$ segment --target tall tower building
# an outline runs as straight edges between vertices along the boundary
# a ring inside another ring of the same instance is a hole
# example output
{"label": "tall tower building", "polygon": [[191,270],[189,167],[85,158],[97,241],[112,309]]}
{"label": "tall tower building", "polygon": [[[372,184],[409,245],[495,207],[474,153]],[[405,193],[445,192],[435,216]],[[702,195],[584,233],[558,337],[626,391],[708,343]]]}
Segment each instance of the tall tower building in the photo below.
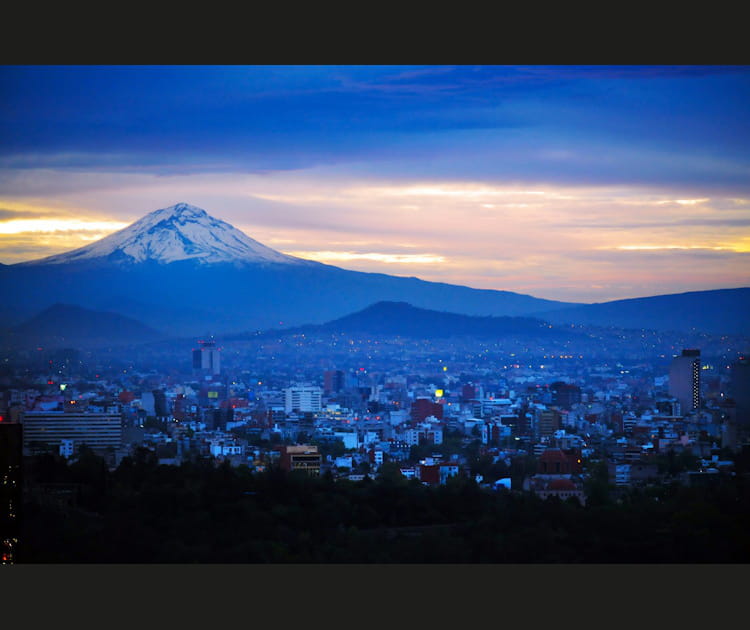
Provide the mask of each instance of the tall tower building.
{"label": "tall tower building", "polygon": [[20,519],[20,511],[22,507],[22,454],[23,428],[21,424],[10,422],[4,414],[0,414],[0,564],[15,564],[21,528]]}
{"label": "tall tower building", "polygon": [[328,370],[324,372],[324,385],[323,389],[325,394],[334,394],[340,392],[344,387],[344,373],[340,370]]}
{"label": "tall tower building", "polygon": [[700,407],[700,349],[683,349],[681,355],[674,358],[670,367],[669,376],[669,394],[678,400],[683,415]]}
{"label": "tall tower building", "polygon": [[220,359],[219,350],[216,346],[216,342],[212,339],[207,341],[202,340],[198,341],[200,348],[193,350],[193,369],[194,373],[202,374],[217,375],[220,373]]}
{"label": "tall tower building", "polygon": [[740,358],[732,364],[730,375],[729,390],[729,395],[734,401],[736,405],[736,418],[738,423],[745,426],[750,426],[750,357],[745,356]]}

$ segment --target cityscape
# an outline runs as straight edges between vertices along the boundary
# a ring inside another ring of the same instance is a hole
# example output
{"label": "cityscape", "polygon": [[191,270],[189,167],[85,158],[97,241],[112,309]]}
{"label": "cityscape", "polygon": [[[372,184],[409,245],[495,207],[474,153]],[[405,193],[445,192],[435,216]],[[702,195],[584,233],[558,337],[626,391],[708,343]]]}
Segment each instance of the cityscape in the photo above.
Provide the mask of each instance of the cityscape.
{"label": "cityscape", "polygon": [[[7,298],[0,311],[0,564],[149,563],[323,564],[744,563],[750,560],[750,286],[747,179],[712,176],[708,165],[684,164],[696,172],[689,185],[649,154],[662,179],[652,191],[621,188],[605,201],[610,174],[598,173],[578,191],[580,239],[552,226],[536,236],[549,272],[531,271],[510,227],[495,232],[499,268],[488,265],[482,237],[457,228],[449,247],[427,219],[412,225],[403,187],[388,193],[372,180],[359,210],[369,216],[378,196],[397,198],[404,224],[384,213],[376,229],[359,251],[352,221],[340,219],[340,250],[325,227],[333,215],[313,211],[343,174],[322,173],[319,184],[304,180],[305,168],[282,150],[268,158],[268,189],[241,219],[234,199],[225,206],[205,175],[218,167],[176,162],[132,144],[102,123],[108,146],[180,172],[158,174],[152,185],[118,161],[97,179],[96,147],[80,139],[81,158],[60,140],[39,143],[39,164],[19,136],[10,135],[0,166],[5,187],[0,216],[0,287]],[[738,98],[750,95],[747,67],[489,68],[192,68],[159,70],[177,86],[184,72],[231,85],[237,71],[259,82],[252,90],[325,90],[332,76],[347,75],[340,90],[403,99],[424,109],[436,94],[476,94],[493,88],[515,93],[525,81],[561,84],[549,93],[565,101],[580,81],[646,82],[669,104],[679,82],[710,81]],[[404,174],[398,186],[422,186],[411,199],[435,198],[434,223],[469,220],[440,206],[476,197],[478,230],[511,180],[514,206],[523,195],[515,171],[466,193],[456,183],[423,185],[425,174]],[[29,86],[101,84],[104,95],[116,92],[96,68],[3,67],[0,81],[29,100]],[[610,230],[644,241],[595,255],[585,247],[584,224],[605,220],[591,209],[591,203],[650,207],[643,217],[612,212]],[[561,223],[566,200],[558,181],[542,207],[529,199],[528,211]],[[195,170],[198,201],[159,201]],[[154,68],[120,68],[124,81],[152,81]],[[331,152],[337,144],[303,128],[299,140]],[[24,124],[30,128],[56,108],[36,101]],[[360,116],[376,127],[390,118],[371,102]],[[723,154],[746,170],[747,144],[739,144]],[[205,137],[205,156],[219,149],[236,158],[228,136],[214,147]],[[358,161],[360,150],[343,143],[336,159]],[[571,246],[571,254],[551,251],[556,234]],[[14,96],[0,111],[0,126],[9,125]],[[277,237],[287,221],[298,221],[285,240]],[[553,182],[546,161],[537,181]],[[108,223],[95,213],[112,202]],[[334,136],[342,122],[327,110]],[[703,120],[699,106],[680,115]],[[312,212],[294,215],[307,198]],[[694,189],[683,198],[669,186]],[[372,140],[381,160],[388,148]],[[268,148],[276,141],[255,130]],[[173,103],[177,123],[186,113]],[[436,160],[434,179],[447,164]],[[435,114],[434,125],[453,124]],[[66,168],[72,183],[57,179]]]}

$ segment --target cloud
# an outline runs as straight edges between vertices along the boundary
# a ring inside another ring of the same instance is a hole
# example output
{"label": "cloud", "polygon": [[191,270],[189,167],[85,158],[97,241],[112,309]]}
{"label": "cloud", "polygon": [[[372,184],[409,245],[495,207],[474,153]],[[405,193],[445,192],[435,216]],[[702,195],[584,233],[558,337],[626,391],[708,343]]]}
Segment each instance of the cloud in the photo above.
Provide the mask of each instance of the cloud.
{"label": "cloud", "polygon": [[[682,254],[680,265],[669,264],[662,274],[650,274],[665,285],[667,274],[677,278],[699,261],[718,284],[745,284],[750,275],[745,258],[726,258],[730,251],[744,251],[750,243],[747,209],[741,197],[688,196],[681,191],[639,187],[561,186],[543,182],[492,183],[483,181],[378,179],[370,177],[351,177],[332,167],[297,172],[260,175],[217,173],[176,176],[76,173],[67,177],[55,172],[27,183],[30,198],[10,198],[0,207],[32,209],[32,200],[53,192],[59,209],[76,212],[87,221],[132,221],[155,209],[186,200],[235,225],[255,239],[283,251],[355,269],[407,275],[474,286],[560,296],[563,286],[571,287],[565,299],[571,299],[575,287],[590,298],[593,285],[610,288],[631,286],[624,278],[640,276],[659,254],[668,255],[667,262]],[[72,243],[59,241],[45,243],[39,256],[72,249]],[[5,240],[1,262],[22,259]],[[657,247],[680,246],[690,250],[621,250],[625,246]],[[660,203],[677,199],[709,199],[697,204]],[[23,180],[6,187],[17,192],[25,189]],[[91,235],[80,231],[78,246]]]}
{"label": "cloud", "polygon": [[5,97],[0,105],[0,167],[8,169],[53,168],[172,174],[229,171],[255,173],[303,169],[324,165],[337,165],[381,176],[419,178],[517,178],[559,182],[692,183],[702,186],[723,184],[747,190],[749,125],[745,112],[750,87],[750,70],[744,67],[498,66],[125,67],[63,67],[0,67],[0,83]]}
{"label": "cloud", "polygon": [[[723,217],[711,218],[688,217],[681,219],[678,218],[667,221],[656,219],[657,220],[646,218],[640,221],[620,222],[610,222],[603,219],[598,222],[580,222],[577,227],[588,229],[605,229],[610,230],[614,229],[625,230],[645,228],[658,228],[682,226],[684,227],[695,226],[713,226],[722,228],[743,227],[750,227],[750,217],[744,218]],[[563,227],[556,223],[554,227]]]}
{"label": "cloud", "polygon": [[707,247],[699,245],[621,245],[615,247],[616,250],[637,251],[673,251],[671,250],[698,252],[712,252],[729,251],[742,253],[744,250],[733,247],[716,246],[714,247]]}
{"label": "cloud", "polygon": [[397,264],[420,265],[440,263],[446,263],[447,259],[443,256],[425,253],[426,254],[400,254],[377,252],[326,251],[288,251],[284,253],[303,258],[323,262],[346,262],[360,260],[388,264],[386,265]]}
{"label": "cloud", "polygon": [[[650,291],[691,282],[737,285],[750,276],[745,252],[750,245],[750,123],[746,111],[750,96],[750,70],[745,67],[531,66],[77,67],[0,67],[0,192],[0,223],[24,219],[78,219],[88,222],[130,222],[153,210],[187,200],[277,249],[333,257],[346,267],[408,274],[481,287],[505,289],[547,296],[619,297],[616,292]],[[1,262],[57,253],[107,230],[31,233],[5,234],[0,241]],[[634,246],[660,249],[622,250]]]}
{"label": "cloud", "polygon": [[96,221],[60,218],[55,219],[39,218],[28,219],[24,218],[0,222],[0,235],[48,233],[68,233],[73,232],[78,235],[95,234],[107,234],[125,227],[129,224],[117,221]]}
{"label": "cloud", "polygon": [[29,213],[25,211],[15,210],[3,208],[0,208],[0,221],[16,218],[25,218],[29,216]]}

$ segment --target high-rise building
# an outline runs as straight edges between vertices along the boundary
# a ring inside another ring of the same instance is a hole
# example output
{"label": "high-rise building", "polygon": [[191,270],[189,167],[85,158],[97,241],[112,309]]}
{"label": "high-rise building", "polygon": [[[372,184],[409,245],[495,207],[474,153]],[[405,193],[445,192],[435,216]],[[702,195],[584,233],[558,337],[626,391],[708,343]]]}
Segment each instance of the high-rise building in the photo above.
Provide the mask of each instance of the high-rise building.
{"label": "high-rise building", "polygon": [[561,413],[555,409],[549,408],[547,409],[539,410],[537,417],[537,426],[539,435],[548,437],[554,434],[554,432],[560,429]]}
{"label": "high-rise building", "polygon": [[669,394],[678,400],[683,415],[700,407],[700,374],[701,370],[700,359],[700,349],[683,349],[681,355],[674,358],[671,364],[669,374]]}
{"label": "high-rise building", "polygon": [[148,416],[154,416],[158,418],[164,418],[170,415],[169,407],[164,390],[156,390],[146,391],[142,392],[141,397],[141,406]]}
{"label": "high-rise building", "polygon": [[324,372],[324,393],[327,394],[337,393],[343,389],[345,384],[344,372],[340,370],[328,370]]}
{"label": "high-rise building", "polygon": [[15,564],[20,534],[20,511],[22,507],[22,458],[23,428],[21,424],[9,422],[7,417],[0,416],[0,564]]}
{"label": "high-rise building", "polygon": [[207,341],[201,340],[197,342],[201,348],[193,350],[193,371],[198,374],[217,375],[220,373],[220,356],[219,351],[214,340]]}
{"label": "high-rise building", "polygon": [[462,390],[461,397],[462,402],[468,402],[476,398],[476,389],[473,383],[463,384]]}
{"label": "high-rise building", "polygon": [[319,386],[305,385],[297,385],[284,389],[285,401],[285,413],[298,412],[306,413],[311,412],[315,413],[321,411],[321,404],[322,390]]}
{"label": "high-rise building", "polygon": [[170,415],[169,405],[167,400],[165,390],[153,390],[155,417],[160,418],[166,417]]}
{"label": "high-rise building", "polygon": [[551,400],[552,404],[561,408],[569,410],[572,406],[581,403],[581,388],[573,384],[558,381],[550,384],[550,389],[552,396]]}
{"label": "high-rise building", "polygon": [[742,425],[750,425],[750,357],[742,357],[731,365],[729,388],[728,394],[733,400],[736,406],[736,418],[738,423]]}

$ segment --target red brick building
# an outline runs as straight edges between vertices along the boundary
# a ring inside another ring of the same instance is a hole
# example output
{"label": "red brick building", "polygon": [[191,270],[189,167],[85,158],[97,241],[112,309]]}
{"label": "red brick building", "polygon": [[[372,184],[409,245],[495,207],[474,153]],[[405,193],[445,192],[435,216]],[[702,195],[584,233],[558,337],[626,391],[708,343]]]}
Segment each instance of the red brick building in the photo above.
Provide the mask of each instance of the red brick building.
{"label": "red brick building", "polygon": [[539,459],[537,467],[537,474],[544,475],[569,475],[582,473],[582,460],[579,452],[574,449],[566,451],[559,449],[547,449],[542,454]]}
{"label": "red brick building", "polygon": [[425,420],[429,416],[433,416],[439,420],[443,419],[443,405],[434,402],[427,398],[418,398],[413,402],[411,409],[411,417],[414,422],[420,422]]}

